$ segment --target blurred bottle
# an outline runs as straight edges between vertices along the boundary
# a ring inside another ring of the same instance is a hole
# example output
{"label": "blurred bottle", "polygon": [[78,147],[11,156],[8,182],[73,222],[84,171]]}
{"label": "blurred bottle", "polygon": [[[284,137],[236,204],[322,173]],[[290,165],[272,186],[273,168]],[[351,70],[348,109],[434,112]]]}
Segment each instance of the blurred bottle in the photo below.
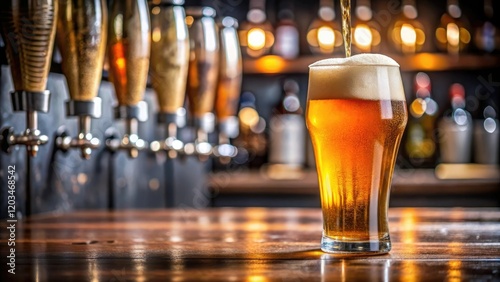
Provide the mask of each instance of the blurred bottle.
{"label": "blurred bottle", "polygon": [[450,106],[438,123],[439,142],[441,155],[441,161],[444,163],[469,163],[471,160],[471,153],[473,130],[472,118],[470,113],[466,110],[465,89],[461,84],[455,83],[450,88]]}
{"label": "blurred bottle", "polygon": [[462,13],[462,9],[460,8],[458,0],[447,0],[447,10],[441,17],[439,26],[436,30],[436,40],[437,46],[440,50],[445,51],[451,54],[457,54],[466,49],[471,40],[471,35],[469,31],[470,29],[468,20]]}
{"label": "blurred bottle", "polygon": [[477,116],[475,116],[474,124],[474,160],[476,163],[487,164],[498,164],[499,159],[500,133],[500,124],[498,118],[498,112],[492,99],[487,99],[482,101],[479,108],[481,113]]}
{"label": "blurred bottle", "polygon": [[494,12],[492,2],[492,0],[484,0],[483,10],[485,14],[481,17],[482,21],[476,26],[474,37],[475,46],[482,51],[489,53],[493,52],[496,49],[500,49],[500,34],[494,24]]}
{"label": "blurred bottle", "polygon": [[343,42],[340,24],[334,20],[336,17],[333,0],[320,0],[320,4],[317,16],[308,28],[307,39],[310,49],[313,54],[322,54],[341,53],[344,51],[341,47]]}
{"label": "blurred bottle", "polygon": [[249,10],[247,14],[247,21],[243,22],[239,33],[240,43],[243,53],[251,57],[259,57],[268,54],[274,43],[274,37],[271,23],[267,19],[265,5],[265,0],[250,0],[249,5]]}
{"label": "blurred bottle", "polygon": [[288,79],[283,83],[283,92],[280,101],[274,108],[270,123],[269,172],[270,177],[277,178],[293,178],[297,176],[296,172],[300,172],[304,166],[305,162],[306,138],[306,131],[303,113],[298,95],[299,91],[299,86],[296,81]]}
{"label": "blurred bottle", "polygon": [[240,104],[238,114],[240,130],[238,137],[232,142],[238,149],[238,154],[232,161],[236,166],[240,166],[252,168],[259,168],[266,162],[267,140],[265,134],[266,124],[265,120],[258,114],[256,107],[256,98],[254,94],[250,92],[242,92],[240,99]]}
{"label": "blurred bottle", "polygon": [[370,0],[356,0],[355,14],[355,18],[353,21],[352,35],[353,51],[356,53],[376,52],[379,50],[381,39],[380,32],[381,28],[373,19],[373,12],[371,8],[371,4]]}
{"label": "blurred bottle", "polygon": [[279,21],[275,29],[276,41],[273,47],[273,53],[286,59],[292,59],[296,58],[299,54],[299,32],[296,24],[295,23],[295,18],[293,10],[293,1],[285,0],[280,0],[280,8],[278,13],[278,17]]}
{"label": "blurred bottle", "polygon": [[406,140],[404,149],[407,156],[413,167],[418,168],[432,168],[436,165],[437,151],[434,135],[435,131],[435,125],[438,115],[438,104],[431,98],[431,82],[429,76],[423,72],[419,72],[415,77],[414,84],[416,97],[410,105],[409,110],[410,115],[408,123]]}

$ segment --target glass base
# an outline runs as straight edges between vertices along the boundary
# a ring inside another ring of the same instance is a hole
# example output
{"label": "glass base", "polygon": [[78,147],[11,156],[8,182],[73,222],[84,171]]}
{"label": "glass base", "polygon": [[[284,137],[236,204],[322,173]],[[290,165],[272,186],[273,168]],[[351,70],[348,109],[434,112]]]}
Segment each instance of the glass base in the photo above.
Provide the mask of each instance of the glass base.
{"label": "glass base", "polygon": [[335,240],[323,235],[321,242],[321,250],[325,252],[339,254],[361,254],[372,255],[383,254],[388,253],[391,249],[391,244],[389,236],[387,236],[377,241],[343,241]]}

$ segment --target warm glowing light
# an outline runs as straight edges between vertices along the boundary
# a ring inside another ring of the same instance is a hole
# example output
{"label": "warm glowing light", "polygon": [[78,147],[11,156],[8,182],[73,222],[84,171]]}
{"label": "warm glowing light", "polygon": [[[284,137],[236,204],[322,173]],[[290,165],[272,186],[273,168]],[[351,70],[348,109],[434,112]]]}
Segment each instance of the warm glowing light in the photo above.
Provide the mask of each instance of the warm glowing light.
{"label": "warm glowing light", "polygon": [[188,27],[189,27],[193,24],[194,20],[195,19],[191,16],[186,16],[185,18],[185,22]]}
{"label": "warm glowing light", "polygon": [[436,37],[439,42],[443,44],[446,44],[446,30],[443,28],[441,27],[436,29]]}
{"label": "warm glowing light", "polygon": [[80,185],[84,185],[86,182],[87,184],[88,178],[87,174],[83,173],[79,173],[77,177],[77,181]]}
{"label": "warm glowing light", "polygon": [[415,44],[417,40],[417,35],[415,29],[412,25],[408,24],[403,24],[400,32],[402,43],[407,46],[415,46]]}
{"label": "warm glowing light", "polygon": [[125,68],[125,64],[126,62],[124,58],[117,58],[116,63],[117,68],[121,71],[123,70],[124,72]]}
{"label": "warm glowing light", "polygon": [[155,42],[159,42],[161,39],[161,29],[159,27],[155,27],[152,32],[152,41]]}
{"label": "warm glowing light", "polygon": [[307,34],[307,41],[313,53],[331,53],[337,47],[341,46],[343,42],[342,38],[342,34],[332,25],[323,22],[319,23],[314,21],[310,29]]}
{"label": "warm glowing light", "polygon": [[425,40],[425,34],[423,30],[421,29],[416,28],[415,30],[417,37],[416,36],[416,41],[417,45],[422,46],[424,44]]}
{"label": "warm glowing light", "polygon": [[443,17],[441,21],[441,26],[436,29],[436,38],[438,42],[438,47],[443,50],[446,50],[450,53],[456,54],[461,51],[467,47],[471,40],[471,34],[467,29],[463,27],[463,23],[459,21],[451,21],[444,17]]}
{"label": "warm glowing light", "polygon": [[256,63],[256,68],[260,71],[258,72],[267,73],[278,73],[284,69],[286,63],[284,59],[278,56],[273,55],[269,55],[259,59]]}
{"label": "warm glowing light", "polygon": [[250,282],[263,282],[268,281],[266,277],[259,275],[252,275],[248,277],[247,281]]}
{"label": "warm glowing light", "polygon": [[157,6],[155,7],[151,10],[151,12],[153,15],[157,15],[159,14],[161,10],[160,7]]}
{"label": "warm glowing light", "polygon": [[402,237],[403,243],[408,244],[410,244],[405,247],[408,248],[409,253],[410,252],[414,252],[416,251],[415,246],[410,245],[415,242],[417,237],[416,234],[415,230],[416,220],[416,215],[414,211],[410,209],[404,209],[402,212],[401,223],[401,227]]}
{"label": "warm glowing light", "polygon": [[402,263],[401,281],[413,282],[420,281],[418,277],[419,271],[419,267],[417,266],[415,261],[409,260],[404,260]]}
{"label": "warm glowing light", "polygon": [[410,108],[410,112],[413,117],[418,118],[420,117],[425,113],[427,104],[426,103],[424,99],[418,98],[411,103]]}
{"label": "warm glowing light", "polygon": [[[448,266],[447,281],[454,282],[463,281],[461,273],[462,263],[461,261],[457,260],[452,260],[448,262]],[[452,251],[455,250],[460,249],[461,245],[457,243],[453,243],[449,244],[452,245]]]}
{"label": "warm glowing light", "polygon": [[460,41],[465,44],[468,44],[470,42],[471,38],[471,36],[468,30],[464,28],[460,28],[460,33],[459,31],[460,37]]}
{"label": "warm glowing light", "polygon": [[370,47],[372,44],[373,38],[371,30],[367,25],[361,24],[355,28],[354,33],[354,40],[355,42],[359,47],[366,48]]}
{"label": "warm glowing light", "polygon": [[446,36],[448,44],[452,46],[458,46],[460,41],[459,42],[460,36],[460,31],[458,26],[454,23],[448,23],[446,29]]}
{"label": "warm glowing light", "polygon": [[255,109],[247,107],[240,110],[238,116],[239,118],[241,123],[249,127],[253,127],[255,125],[259,122],[259,116],[258,112]]}
{"label": "warm glowing light", "polygon": [[310,45],[314,47],[318,47],[317,36],[317,29],[311,29],[307,34],[307,40]]}
{"label": "warm glowing light", "polygon": [[327,26],[323,26],[318,29],[317,34],[319,46],[322,48],[331,48],[334,46],[335,40],[335,34],[333,29]]}
{"label": "warm glowing light", "polygon": [[248,31],[247,35],[247,39],[248,47],[253,50],[259,50],[265,47],[266,45],[266,34],[264,30],[260,28],[252,28]]}

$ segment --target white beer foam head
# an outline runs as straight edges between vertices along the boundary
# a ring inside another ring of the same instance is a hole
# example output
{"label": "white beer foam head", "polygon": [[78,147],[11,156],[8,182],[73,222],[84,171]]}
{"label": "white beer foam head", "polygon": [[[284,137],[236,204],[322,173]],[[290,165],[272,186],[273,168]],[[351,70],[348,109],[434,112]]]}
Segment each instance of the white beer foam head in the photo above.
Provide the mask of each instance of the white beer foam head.
{"label": "white beer foam head", "polygon": [[354,99],[377,100],[405,100],[404,90],[398,63],[392,59],[386,56],[378,54],[360,54],[345,58],[335,58],[322,60],[310,65],[308,99]]}

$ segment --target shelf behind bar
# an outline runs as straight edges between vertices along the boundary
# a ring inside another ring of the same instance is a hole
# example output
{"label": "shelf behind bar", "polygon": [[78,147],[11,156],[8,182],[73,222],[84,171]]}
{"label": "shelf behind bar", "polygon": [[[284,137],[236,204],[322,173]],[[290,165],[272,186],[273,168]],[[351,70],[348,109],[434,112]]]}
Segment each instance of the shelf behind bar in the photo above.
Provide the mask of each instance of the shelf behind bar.
{"label": "shelf behind bar", "polygon": [[[494,68],[500,68],[500,56],[496,55],[478,55],[470,54],[450,55],[442,53],[421,53],[412,55],[386,54],[397,61],[400,65],[402,71],[434,71],[457,70],[472,70]],[[292,60],[286,60],[278,56],[273,55],[269,55],[256,59],[244,58],[243,71],[246,74],[268,74],[291,73],[307,73],[309,65],[319,60],[334,57],[338,57],[338,55],[330,56],[302,56]]]}
{"label": "shelf behind bar", "polygon": [[[315,170],[305,170],[299,178],[291,179],[271,179],[264,170],[256,171],[234,172],[221,172],[210,175],[208,186],[218,194],[279,194],[310,195],[319,193],[317,175]],[[403,169],[395,171],[392,185],[391,194],[396,195],[460,195],[483,194],[495,194],[500,195],[500,174],[493,178],[483,179],[439,179],[436,175],[433,169]]]}
{"label": "shelf behind bar", "polygon": [[[486,54],[482,55],[472,54],[462,54],[455,56],[442,53],[420,53],[412,55],[386,54],[397,61],[400,65],[402,71],[436,71],[459,70],[475,70],[496,68],[500,68],[500,56]],[[308,66],[316,61],[333,57],[337,57],[340,55],[326,56],[322,56],[308,55],[299,57],[293,60],[287,60],[275,55],[267,55],[257,59],[249,58],[244,58],[243,63],[243,70],[244,74],[277,74],[308,73]],[[4,47],[0,47],[0,65],[8,65]],[[51,72],[62,73],[60,63],[52,62],[51,68]],[[108,80],[106,61],[103,71],[103,79]]]}

